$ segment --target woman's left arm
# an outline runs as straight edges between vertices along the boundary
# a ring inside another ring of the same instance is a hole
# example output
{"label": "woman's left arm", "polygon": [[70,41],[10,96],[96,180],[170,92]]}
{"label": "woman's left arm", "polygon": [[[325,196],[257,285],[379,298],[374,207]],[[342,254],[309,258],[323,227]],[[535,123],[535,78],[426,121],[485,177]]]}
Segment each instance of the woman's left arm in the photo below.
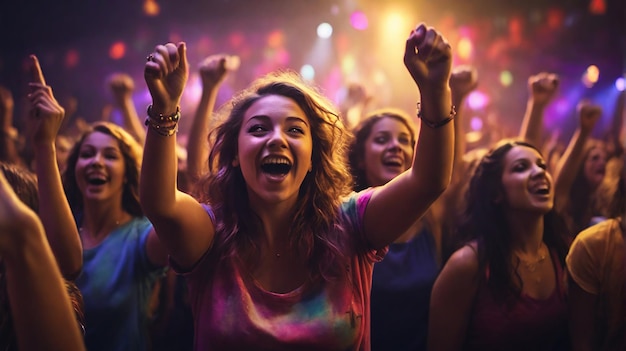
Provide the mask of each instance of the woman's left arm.
{"label": "woman's left arm", "polygon": [[451,178],[454,150],[454,110],[452,106],[449,80],[451,69],[451,49],[445,38],[433,28],[420,24],[410,35],[406,42],[406,49],[404,57],[404,63],[420,91],[421,101],[419,112],[421,127],[415,154],[411,168],[383,186],[375,189],[365,213],[365,233],[372,247],[381,248],[392,242],[424,214],[429,207],[447,187]]}

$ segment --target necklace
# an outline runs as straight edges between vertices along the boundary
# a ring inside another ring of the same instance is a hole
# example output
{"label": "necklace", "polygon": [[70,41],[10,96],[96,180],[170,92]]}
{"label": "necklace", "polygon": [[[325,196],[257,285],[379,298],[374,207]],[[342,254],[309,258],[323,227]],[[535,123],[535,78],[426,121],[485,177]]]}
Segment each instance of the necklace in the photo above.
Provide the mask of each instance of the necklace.
{"label": "necklace", "polygon": [[528,271],[532,273],[536,271],[538,267],[546,259],[547,255],[547,249],[544,243],[542,241],[541,245],[537,251],[537,255],[534,259],[529,259],[522,257],[516,250],[515,254],[518,259],[524,266]]}

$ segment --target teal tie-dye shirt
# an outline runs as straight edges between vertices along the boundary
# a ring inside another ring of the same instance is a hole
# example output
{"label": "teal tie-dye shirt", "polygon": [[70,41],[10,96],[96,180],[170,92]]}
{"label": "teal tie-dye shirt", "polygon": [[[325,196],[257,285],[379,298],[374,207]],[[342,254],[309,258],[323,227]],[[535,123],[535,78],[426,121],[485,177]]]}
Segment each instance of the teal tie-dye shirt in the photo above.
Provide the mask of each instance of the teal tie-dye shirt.
{"label": "teal tie-dye shirt", "polygon": [[365,208],[371,196],[371,191],[350,196],[342,206],[342,217],[344,221],[346,242],[351,251],[349,273],[345,279],[307,283],[288,293],[280,294],[267,291],[259,285],[235,259],[223,259],[214,265],[208,254],[200,260],[192,272],[186,274],[189,286],[190,300],[195,322],[195,350],[370,350],[369,298],[371,286],[373,263],[381,260],[386,250],[377,251],[369,249],[362,228],[362,219]]}

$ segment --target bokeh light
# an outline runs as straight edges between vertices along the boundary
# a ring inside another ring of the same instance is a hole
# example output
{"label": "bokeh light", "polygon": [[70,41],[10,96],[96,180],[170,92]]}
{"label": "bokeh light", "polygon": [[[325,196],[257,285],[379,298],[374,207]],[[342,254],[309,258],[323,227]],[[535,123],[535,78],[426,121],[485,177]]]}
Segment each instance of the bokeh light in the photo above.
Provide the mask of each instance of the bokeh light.
{"label": "bokeh light", "polygon": [[464,60],[467,60],[471,58],[473,47],[471,40],[468,38],[462,38],[459,42],[457,46],[457,53],[460,58]]}
{"label": "bokeh light", "polygon": [[482,109],[488,105],[489,99],[487,95],[482,92],[475,90],[469,94],[467,98],[467,102],[469,107],[474,110],[478,110]]}
{"label": "bokeh light", "polygon": [[626,79],[623,77],[618,77],[615,82],[615,86],[618,91],[624,91],[626,88]]}
{"label": "bokeh light", "polygon": [[143,6],[143,10],[144,14],[150,17],[154,17],[159,15],[160,11],[160,7],[156,1],[154,0],[145,0]]}
{"label": "bokeh light", "polygon": [[511,72],[507,70],[505,70],[500,73],[499,80],[502,86],[507,87],[509,87],[513,82],[513,76]]}
{"label": "bokeh light", "polygon": [[581,79],[583,84],[588,88],[592,88],[594,84],[598,82],[600,72],[598,67],[595,65],[590,65],[586,70]]}
{"label": "bokeh light", "polygon": [[324,22],[324,23],[319,24],[317,28],[317,36],[323,39],[326,39],[331,37],[333,32],[333,27],[328,23]]}
{"label": "bokeh light", "polygon": [[308,81],[313,81],[315,77],[315,71],[314,67],[308,64],[306,64],[301,67],[300,72],[300,73],[303,78],[304,79]]}
{"label": "bokeh light", "polygon": [[126,53],[126,45],[125,43],[121,41],[116,41],[118,42],[113,43],[110,48],[109,51],[109,57],[115,60],[118,60],[124,57]]}
{"label": "bokeh light", "polygon": [[366,15],[361,11],[356,11],[351,14],[350,18],[350,22],[353,28],[357,30],[364,30],[368,28],[368,19]]}
{"label": "bokeh light", "polygon": [[77,49],[71,49],[66,52],[64,63],[66,68],[72,68],[78,65],[80,59],[80,55]]}
{"label": "bokeh light", "polygon": [[471,118],[470,123],[470,129],[473,131],[478,131],[482,130],[483,126],[483,122],[481,118],[476,116],[475,116]]}

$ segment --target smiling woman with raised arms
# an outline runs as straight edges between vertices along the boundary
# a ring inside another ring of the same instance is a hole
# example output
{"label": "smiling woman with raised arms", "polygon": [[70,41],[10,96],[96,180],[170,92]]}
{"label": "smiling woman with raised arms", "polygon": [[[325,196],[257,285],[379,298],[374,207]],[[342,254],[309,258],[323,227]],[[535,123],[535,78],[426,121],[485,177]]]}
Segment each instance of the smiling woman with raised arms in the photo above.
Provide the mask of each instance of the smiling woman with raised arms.
{"label": "smiling woman with raised arms", "polygon": [[141,180],[141,203],[162,241],[168,249],[177,272],[187,275],[196,331],[195,349],[200,350],[320,350],[370,350],[369,299],[373,263],[383,256],[388,246],[423,214],[449,183],[452,165],[453,134],[449,80],[451,61],[450,47],[442,36],[432,28],[421,25],[412,31],[407,41],[404,63],[422,93],[422,117],[428,125],[422,128],[412,168],[384,186],[351,195],[351,179],[346,162],[346,151],[349,134],[329,101],[294,74],[280,73],[261,78],[227,104],[224,122],[216,128],[209,158],[209,173],[201,183],[202,194],[200,202],[176,189],[175,135],[180,98],[188,76],[185,43],[157,46],[145,66],[145,77],[153,99],[147,122],[148,127]]}

